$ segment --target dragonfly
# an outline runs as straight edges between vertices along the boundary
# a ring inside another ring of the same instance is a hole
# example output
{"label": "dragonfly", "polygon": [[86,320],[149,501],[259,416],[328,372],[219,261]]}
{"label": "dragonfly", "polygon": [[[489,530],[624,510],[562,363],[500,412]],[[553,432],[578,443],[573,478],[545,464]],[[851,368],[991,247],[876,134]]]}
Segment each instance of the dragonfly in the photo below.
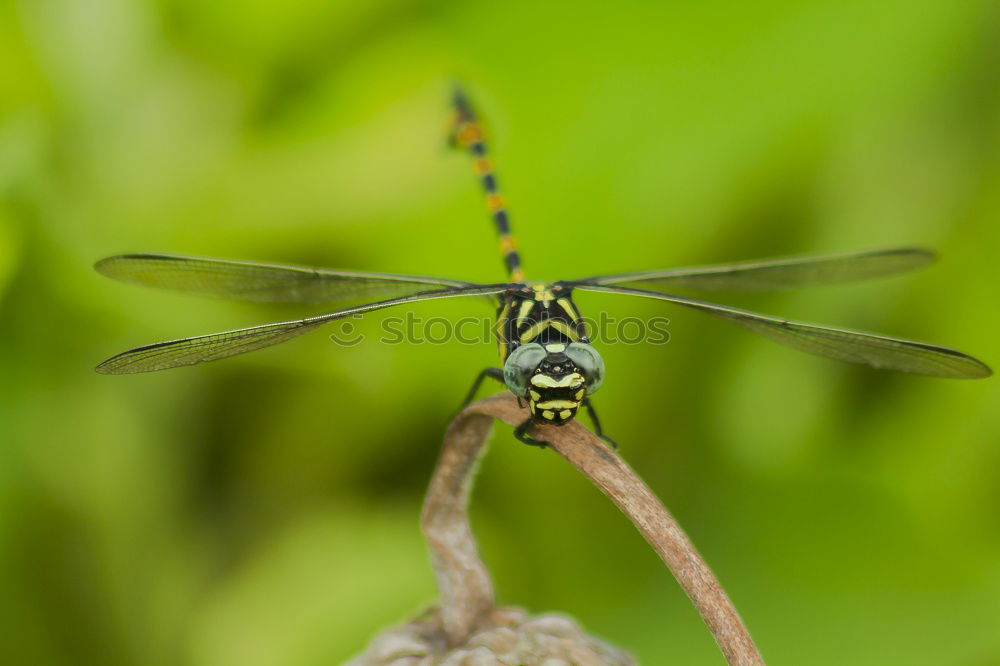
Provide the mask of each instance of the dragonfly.
{"label": "dragonfly", "polygon": [[[503,383],[527,411],[525,418],[514,430],[514,436],[523,443],[544,448],[546,441],[533,435],[535,425],[565,425],[586,409],[597,435],[615,447],[615,442],[604,431],[591,399],[605,380],[605,365],[588,334],[587,325],[573,299],[575,292],[596,292],[659,300],[717,317],[776,342],[815,355],[877,368],[945,378],[986,378],[993,372],[978,359],[950,348],[895,337],[780,318],[674,294],[675,289],[742,291],[777,290],[870,279],[917,269],[931,263],[935,254],[923,248],[901,247],[849,253],[783,258],[687,268],[677,268],[548,282],[527,281],[503,196],[499,192],[493,161],[488,156],[483,128],[467,96],[457,88],[452,97],[453,121],[449,142],[470,155],[498,238],[507,281],[485,284],[430,277],[321,269],[288,265],[159,254],[128,254],[109,257],[95,264],[97,272],[123,282],[245,301],[335,305],[338,309],[315,316],[151,344],[126,351],[101,362],[95,369],[102,374],[128,374],[163,370],[223,359],[281,343],[342,319],[419,302],[455,298],[489,297],[497,306],[495,333],[501,367],[487,367],[478,374],[464,402],[469,404],[487,378]],[[361,299],[365,304],[343,307]]]}

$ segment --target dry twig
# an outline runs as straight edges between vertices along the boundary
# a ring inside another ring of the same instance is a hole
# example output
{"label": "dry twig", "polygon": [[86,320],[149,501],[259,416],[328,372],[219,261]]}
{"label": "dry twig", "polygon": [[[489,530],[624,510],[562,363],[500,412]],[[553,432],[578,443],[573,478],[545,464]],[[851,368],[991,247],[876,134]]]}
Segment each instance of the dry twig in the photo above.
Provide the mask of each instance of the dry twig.
{"label": "dry twig", "polygon": [[[478,555],[469,525],[467,509],[474,474],[494,418],[516,426],[526,415],[510,394],[500,394],[468,406],[449,426],[441,455],[429,488],[422,521],[441,595],[439,616],[433,621],[445,650],[465,645],[474,633],[496,627],[498,610],[494,608],[493,590],[489,575]],[[576,421],[562,427],[540,426],[533,435],[550,443],[552,449],[576,467],[621,509],[670,569],[706,623],[729,664],[751,666],[764,663],[747,630],[721,586],[676,521],[635,472],[600,440]]]}

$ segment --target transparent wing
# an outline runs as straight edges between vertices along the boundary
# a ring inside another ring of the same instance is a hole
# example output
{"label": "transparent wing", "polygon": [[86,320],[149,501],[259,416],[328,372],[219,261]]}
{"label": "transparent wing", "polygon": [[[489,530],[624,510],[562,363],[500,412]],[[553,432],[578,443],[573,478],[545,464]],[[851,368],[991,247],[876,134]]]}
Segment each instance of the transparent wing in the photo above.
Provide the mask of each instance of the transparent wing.
{"label": "transparent wing", "polygon": [[480,296],[503,293],[510,285],[480,285],[476,286],[414,294],[399,298],[363,305],[304,319],[269,324],[220,333],[158,343],[133,349],[110,358],[96,367],[96,371],[103,374],[128,374],[154,371],[197,364],[229,357],[281,343],[332,321],[397,305],[421,301],[466,296]]}
{"label": "transparent wing", "polygon": [[125,282],[244,301],[304,303],[315,304],[393,298],[430,290],[469,287],[470,283],[443,279],[386,274],[337,271],[284,265],[156,254],[131,254],[110,257],[95,264],[95,269],[104,275]]}
{"label": "transparent wing", "polygon": [[607,285],[631,284],[655,290],[678,287],[709,290],[762,291],[862,280],[917,269],[933,261],[935,255],[928,250],[916,248],[893,248],[856,253],[786,258],[701,267],[685,268],[597,277],[571,282],[575,284]]}
{"label": "transparent wing", "polygon": [[975,358],[954,350],[925,343],[838,328],[785,320],[739,309],[691,299],[631,288],[580,285],[579,290],[630,295],[656,299],[674,303],[720,317],[777,342],[810,353],[843,361],[868,365],[872,367],[949,378],[982,378],[992,375],[990,368]]}

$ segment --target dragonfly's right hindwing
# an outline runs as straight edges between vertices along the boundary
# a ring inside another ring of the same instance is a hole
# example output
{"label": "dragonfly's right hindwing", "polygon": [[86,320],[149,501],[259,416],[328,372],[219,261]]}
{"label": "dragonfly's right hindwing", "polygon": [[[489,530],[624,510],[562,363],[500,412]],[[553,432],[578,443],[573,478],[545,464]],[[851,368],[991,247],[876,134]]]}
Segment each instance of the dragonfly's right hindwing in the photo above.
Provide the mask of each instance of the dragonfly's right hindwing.
{"label": "dragonfly's right hindwing", "polygon": [[243,301],[319,304],[344,303],[395,298],[426,291],[469,287],[471,283],[437,278],[387,274],[328,270],[287,265],[156,254],[131,254],[110,257],[97,263],[95,269],[106,276],[128,283]]}

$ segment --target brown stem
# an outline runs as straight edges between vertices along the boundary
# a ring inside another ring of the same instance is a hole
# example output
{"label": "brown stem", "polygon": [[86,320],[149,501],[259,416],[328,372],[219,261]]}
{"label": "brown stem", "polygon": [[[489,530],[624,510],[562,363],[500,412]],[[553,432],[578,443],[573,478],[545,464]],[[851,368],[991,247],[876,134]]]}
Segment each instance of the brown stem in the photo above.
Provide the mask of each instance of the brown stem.
{"label": "brown stem", "polygon": [[[509,394],[501,394],[468,406],[450,425],[424,507],[423,521],[441,594],[442,624],[451,645],[461,644],[488,615],[493,606],[493,591],[487,570],[479,558],[469,526],[467,508],[475,466],[484,449],[492,417],[514,426],[524,420],[526,413]],[[744,666],[763,665],[763,660],[727,595],[680,526],[647,486],[626,463],[582,425],[573,422],[563,427],[538,426],[534,436],[549,442],[552,448],[580,471],[619,507],[663,560],[693,603],[711,632],[729,664]]]}
{"label": "brown stem", "polygon": [[429,546],[441,600],[441,622],[449,646],[461,645],[494,608],[493,586],[488,571],[479,557],[469,524],[467,509],[476,466],[485,449],[486,441],[492,427],[492,417],[475,413],[473,404],[456,417],[448,427],[439,459],[429,486],[422,513],[422,527]]}

